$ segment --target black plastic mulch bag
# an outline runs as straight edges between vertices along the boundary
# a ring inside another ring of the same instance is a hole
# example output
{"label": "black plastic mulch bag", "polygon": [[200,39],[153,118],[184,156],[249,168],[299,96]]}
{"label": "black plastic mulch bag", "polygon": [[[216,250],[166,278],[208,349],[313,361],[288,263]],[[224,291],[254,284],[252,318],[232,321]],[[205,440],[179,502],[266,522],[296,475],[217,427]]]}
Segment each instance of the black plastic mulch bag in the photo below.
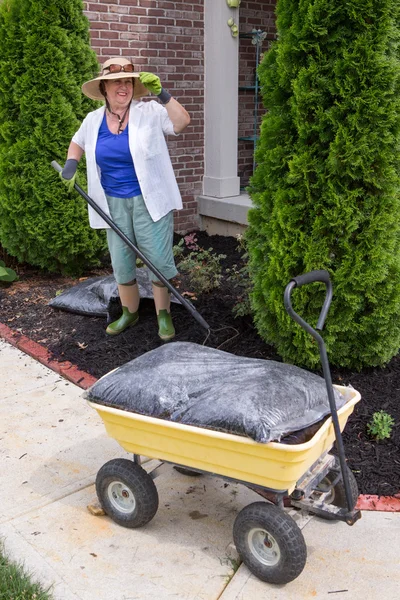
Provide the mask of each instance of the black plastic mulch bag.
{"label": "black plastic mulch bag", "polygon": [[[47,304],[52,307],[82,315],[92,316],[107,317],[109,313],[111,303],[118,301],[119,297],[117,284],[113,275],[90,278],[66,290]],[[148,276],[148,270],[145,268],[137,268],[137,281],[141,298],[153,298],[152,286]],[[171,295],[171,301],[178,302],[175,297]]]}
{"label": "black plastic mulch bag", "polygon": [[[241,357],[218,350],[187,342],[174,342],[151,351],[127,363],[101,378],[84,395],[90,401],[141,414],[219,431],[247,436],[258,442],[278,441],[285,435],[305,428],[317,422],[330,413],[328,397],[324,379],[312,373],[292,365],[266,360]],[[335,397],[337,409],[344,405],[345,398],[335,390]]]}

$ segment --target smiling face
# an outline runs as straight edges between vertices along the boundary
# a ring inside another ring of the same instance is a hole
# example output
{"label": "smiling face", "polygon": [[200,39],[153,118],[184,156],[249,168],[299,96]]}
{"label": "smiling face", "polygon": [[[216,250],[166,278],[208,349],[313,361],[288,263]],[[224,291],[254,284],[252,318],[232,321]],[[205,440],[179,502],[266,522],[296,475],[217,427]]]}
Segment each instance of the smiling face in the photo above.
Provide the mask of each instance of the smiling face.
{"label": "smiling face", "polygon": [[105,87],[107,98],[112,110],[124,109],[128,106],[132,99],[133,93],[133,78],[122,78],[120,79],[114,79],[105,81]]}

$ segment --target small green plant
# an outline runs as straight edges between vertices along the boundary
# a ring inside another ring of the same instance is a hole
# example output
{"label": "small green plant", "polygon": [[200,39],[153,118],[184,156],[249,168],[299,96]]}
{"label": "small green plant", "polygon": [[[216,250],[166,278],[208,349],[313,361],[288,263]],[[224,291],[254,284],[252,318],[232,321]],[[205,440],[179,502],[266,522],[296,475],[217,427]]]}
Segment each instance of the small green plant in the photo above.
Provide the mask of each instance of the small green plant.
{"label": "small green plant", "polygon": [[250,294],[251,288],[251,281],[249,275],[248,265],[246,264],[240,268],[236,265],[229,269],[227,269],[228,277],[228,281],[232,283],[237,292],[236,302],[232,309],[235,318],[251,314]]}
{"label": "small green plant", "polygon": [[13,269],[6,267],[4,262],[0,260],[0,283],[3,283],[8,284],[18,280],[18,276],[17,274]]}
{"label": "small green plant", "polygon": [[[213,252],[213,247],[206,250],[197,245],[197,236],[193,233],[182,238],[178,244],[173,247],[174,257],[177,259],[179,271],[187,274],[189,283],[193,292],[196,294],[207,293],[219,286],[222,278],[222,268],[220,261],[227,256],[223,254],[217,255]],[[185,249],[190,250],[189,254],[185,255]]]}
{"label": "small green plant", "polygon": [[223,564],[227,564],[231,567],[232,571],[230,575],[227,576],[226,581],[226,586],[230,582],[239,568],[241,564],[241,562],[240,558],[235,558],[228,556],[223,559],[220,559],[220,563]]}
{"label": "small green plant", "polygon": [[173,254],[174,258],[178,258],[183,255],[184,249],[184,239],[182,238],[179,242],[178,244],[173,246]]}
{"label": "small green plant", "polygon": [[243,266],[239,268],[236,264],[231,268],[227,268],[228,281],[232,283],[234,288],[237,292],[236,302],[232,309],[235,318],[245,316],[251,314],[251,309],[250,296],[252,288],[252,282],[250,278],[248,263],[248,255],[245,243],[245,239],[241,234],[237,235],[238,245],[237,249],[243,252],[241,259],[245,262]]}
{"label": "small green plant", "polygon": [[395,422],[391,415],[386,412],[382,410],[374,413],[371,420],[367,425],[367,429],[369,434],[378,441],[383,440],[390,437],[393,426]]}
{"label": "small green plant", "polygon": [[184,256],[185,250],[196,251],[201,250],[197,243],[197,238],[195,233],[190,233],[185,236],[179,241],[177,245],[173,246],[173,254],[175,258],[180,259]]}

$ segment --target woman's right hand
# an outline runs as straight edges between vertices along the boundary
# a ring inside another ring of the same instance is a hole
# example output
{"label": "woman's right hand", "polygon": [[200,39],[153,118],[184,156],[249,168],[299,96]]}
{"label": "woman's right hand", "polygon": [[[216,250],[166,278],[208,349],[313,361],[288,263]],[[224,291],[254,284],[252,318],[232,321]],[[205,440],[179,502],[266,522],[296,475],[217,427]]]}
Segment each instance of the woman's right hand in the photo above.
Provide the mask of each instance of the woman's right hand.
{"label": "woman's right hand", "polygon": [[64,167],[60,173],[61,179],[68,189],[70,193],[74,187],[76,179],[78,162],[76,159],[67,159],[65,163]]}

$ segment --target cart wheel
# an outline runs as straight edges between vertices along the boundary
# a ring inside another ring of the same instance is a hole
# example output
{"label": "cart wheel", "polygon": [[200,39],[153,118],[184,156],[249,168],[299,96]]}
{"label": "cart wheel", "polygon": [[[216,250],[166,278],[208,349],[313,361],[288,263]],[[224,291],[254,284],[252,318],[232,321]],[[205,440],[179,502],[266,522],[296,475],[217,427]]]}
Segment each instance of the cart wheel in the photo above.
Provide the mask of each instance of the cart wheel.
{"label": "cart wheel", "polygon": [[129,528],[136,528],[145,525],[153,518],[157,511],[159,502],[157,489],[151,477],[141,466],[126,459],[114,459],[102,466],[96,477],[96,492],[103,509],[117,524]]}
{"label": "cart wheel", "polygon": [[245,507],[238,515],[234,524],[233,534],[236,548],[244,563],[254,575],[263,581],[275,584],[284,584],[290,582],[300,575],[306,563],[307,551],[303,535],[297,525],[291,517],[274,505],[263,502],[255,502]]}
{"label": "cart wheel", "polygon": [[[340,480],[330,491],[325,501],[326,504],[332,504],[340,508],[348,508],[347,503],[344,484],[343,480]],[[351,508],[354,509],[358,499],[359,492],[357,482],[353,473],[346,464],[346,467],[350,486],[351,498]],[[332,470],[321,482],[320,485],[322,489],[332,483],[338,474]],[[334,520],[335,516],[328,513],[324,515],[318,515],[322,518],[329,520]],[[319,489],[318,485],[317,489]]]}
{"label": "cart wheel", "polygon": [[202,476],[202,473],[195,471],[192,470],[188,468],[177,466],[175,464],[174,468],[176,471],[184,475],[188,476],[197,477]]}

